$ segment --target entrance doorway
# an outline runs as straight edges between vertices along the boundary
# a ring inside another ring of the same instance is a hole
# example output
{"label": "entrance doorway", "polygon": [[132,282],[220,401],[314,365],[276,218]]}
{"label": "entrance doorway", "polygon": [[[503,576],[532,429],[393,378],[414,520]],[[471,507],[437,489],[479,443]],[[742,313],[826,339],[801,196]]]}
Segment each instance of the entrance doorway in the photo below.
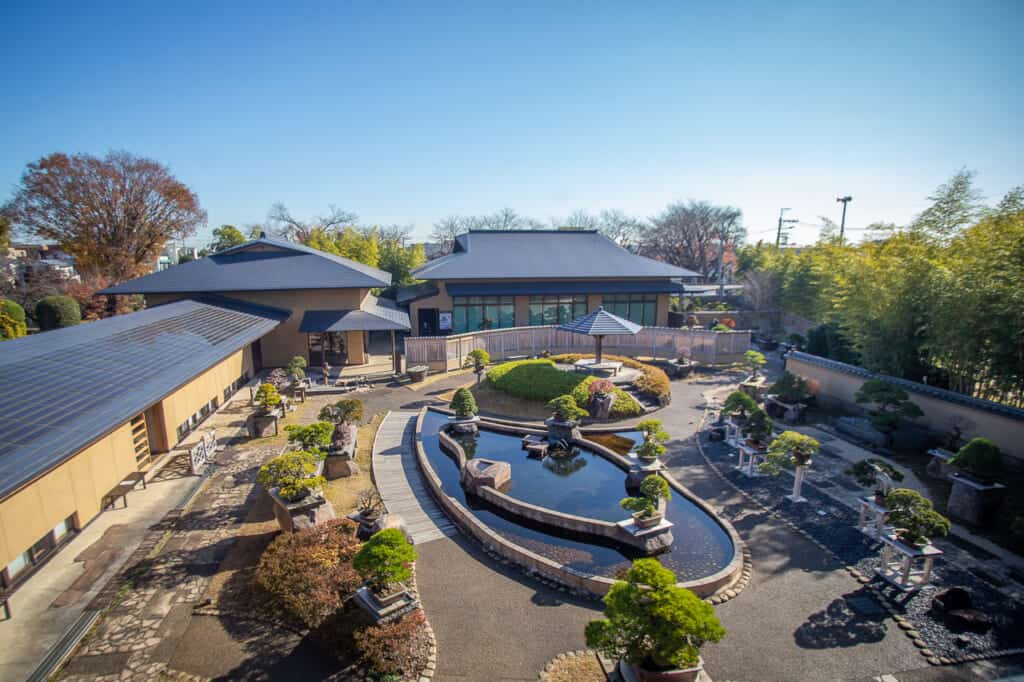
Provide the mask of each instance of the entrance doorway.
{"label": "entrance doorway", "polygon": [[439,323],[439,310],[434,308],[423,308],[418,311],[418,330],[420,336],[433,336],[438,333]]}
{"label": "entrance doorway", "polygon": [[309,364],[313,366],[323,365],[325,363],[334,366],[346,365],[348,356],[346,345],[346,334],[342,332],[326,332],[322,333],[308,333],[309,353]]}

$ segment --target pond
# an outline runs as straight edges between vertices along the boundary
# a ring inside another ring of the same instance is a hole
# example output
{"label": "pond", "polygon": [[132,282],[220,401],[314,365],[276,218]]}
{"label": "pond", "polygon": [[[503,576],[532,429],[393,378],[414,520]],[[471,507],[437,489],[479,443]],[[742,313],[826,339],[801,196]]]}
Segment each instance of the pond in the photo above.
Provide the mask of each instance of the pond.
{"label": "pond", "polygon": [[[625,488],[626,473],[596,453],[582,448],[564,459],[529,459],[521,446],[521,437],[482,430],[474,443],[466,442],[466,455],[508,462],[512,465],[512,482],[503,492],[519,500],[563,512],[609,521],[625,520],[629,514],[619,506],[619,501],[628,494]],[[440,448],[438,433],[449,421],[445,415],[429,410],[425,415],[421,435],[425,453],[441,480],[444,492],[463,503],[480,520],[507,539],[546,557],[582,571],[612,577],[639,555],[613,543],[603,544],[592,538],[535,526],[518,518],[513,519],[475,497],[467,498],[454,460]],[[696,579],[712,574],[725,567],[733,557],[733,547],[728,534],[717,522],[676,491],[667,504],[666,518],[675,524],[673,531],[675,541],[669,551],[658,556],[659,560],[674,571],[680,580]],[[634,431],[615,434],[636,443],[642,436]],[[619,440],[620,451],[626,440]]]}

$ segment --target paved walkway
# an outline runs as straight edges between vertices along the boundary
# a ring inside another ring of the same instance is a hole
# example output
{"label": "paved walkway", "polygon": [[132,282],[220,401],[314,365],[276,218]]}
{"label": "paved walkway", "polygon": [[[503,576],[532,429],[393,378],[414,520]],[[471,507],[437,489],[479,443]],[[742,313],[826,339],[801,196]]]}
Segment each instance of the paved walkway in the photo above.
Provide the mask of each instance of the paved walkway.
{"label": "paved walkway", "polygon": [[400,515],[417,546],[458,533],[457,529],[433,499],[423,483],[416,457],[413,453],[412,442],[418,411],[395,411],[388,414],[380,425],[373,444],[372,461],[374,481],[388,512]]}

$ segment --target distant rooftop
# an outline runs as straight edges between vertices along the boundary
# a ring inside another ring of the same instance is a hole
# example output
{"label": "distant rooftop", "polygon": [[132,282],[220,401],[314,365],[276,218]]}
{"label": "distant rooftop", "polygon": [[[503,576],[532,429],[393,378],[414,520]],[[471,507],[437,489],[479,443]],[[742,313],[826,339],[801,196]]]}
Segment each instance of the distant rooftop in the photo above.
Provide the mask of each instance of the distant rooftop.
{"label": "distant rooftop", "polygon": [[163,305],[137,312],[3,342],[0,354],[0,499],[55,467],[86,446],[173,392],[179,387],[275,328],[290,312],[215,296],[207,296]]}
{"label": "distant rooftop", "polygon": [[695,272],[631,253],[595,230],[534,230],[512,231],[473,230],[457,237],[453,253],[429,262],[412,273],[416,278],[432,280],[473,279],[553,279],[576,278],[604,279],[611,278],[692,278],[701,276]]}
{"label": "distant rooftop", "polygon": [[173,266],[164,270],[106,288],[98,293],[117,294],[191,293],[346,288],[376,288],[391,285],[391,275],[384,271],[338,256],[296,243],[264,236],[208,257]]}

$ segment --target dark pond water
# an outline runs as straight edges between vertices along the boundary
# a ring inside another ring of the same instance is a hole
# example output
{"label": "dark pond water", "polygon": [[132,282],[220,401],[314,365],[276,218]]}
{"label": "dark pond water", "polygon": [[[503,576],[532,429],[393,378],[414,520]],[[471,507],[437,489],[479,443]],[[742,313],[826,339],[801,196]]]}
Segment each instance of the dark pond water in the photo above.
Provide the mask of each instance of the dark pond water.
{"label": "dark pond water", "polygon": [[[624,520],[629,514],[619,506],[620,499],[628,494],[625,488],[625,472],[590,450],[578,450],[574,456],[559,460],[549,457],[542,460],[529,459],[521,448],[519,437],[481,430],[474,446],[466,448],[467,455],[509,462],[512,467],[512,483],[504,492],[517,499],[564,512],[610,521]],[[602,545],[587,537],[524,525],[520,519],[505,518],[501,512],[474,497],[467,500],[454,460],[439,447],[438,431],[449,422],[445,415],[428,411],[424,419],[422,437],[425,452],[441,480],[445,492],[466,505],[479,519],[511,541],[574,568],[613,577],[618,569],[627,567],[636,555],[613,544]],[[690,501],[677,493],[667,502],[666,517],[675,524],[673,531],[675,540],[670,551],[658,557],[664,565],[674,570],[681,581],[711,575],[725,566],[732,557],[732,543],[723,528]],[[617,434],[636,442],[641,437],[638,431]]]}

